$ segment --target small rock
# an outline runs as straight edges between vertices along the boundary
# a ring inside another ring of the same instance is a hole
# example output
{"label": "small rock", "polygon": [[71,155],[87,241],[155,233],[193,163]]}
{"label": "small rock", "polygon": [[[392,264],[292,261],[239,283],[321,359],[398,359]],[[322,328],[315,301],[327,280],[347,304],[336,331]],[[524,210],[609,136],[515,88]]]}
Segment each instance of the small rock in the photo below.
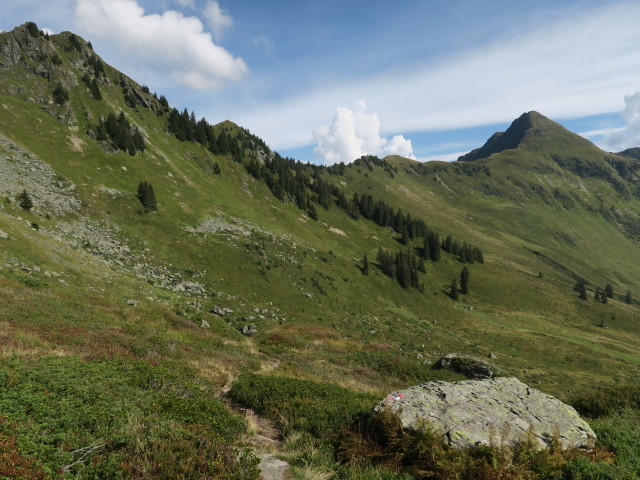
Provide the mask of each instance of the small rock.
{"label": "small rock", "polygon": [[202,319],[201,322],[201,328],[205,328],[207,329],[211,328],[209,323],[206,320]]}
{"label": "small rock", "polygon": [[497,355],[496,355],[493,353],[489,353],[487,356],[492,359],[496,359],[498,358]]}
{"label": "small rock", "polygon": [[435,367],[439,369],[444,369],[453,371],[472,379],[483,379],[495,377],[498,373],[498,369],[478,358],[463,354],[454,353],[445,355],[436,362]]}
{"label": "small rock", "polygon": [[127,305],[133,306],[137,306],[140,302],[136,300],[131,299],[126,301]]}
{"label": "small rock", "polygon": [[274,455],[264,453],[259,455],[260,460],[259,467],[261,474],[262,480],[284,480],[286,472],[289,468],[289,464],[287,462],[277,459]]}
{"label": "small rock", "polygon": [[257,329],[255,325],[254,324],[250,324],[244,326],[241,331],[243,335],[248,336],[252,336],[256,334],[257,333]]}
{"label": "small rock", "polygon": [[0,239],[9,239],[9,235],[5,232],[1,230],[0,231]]}

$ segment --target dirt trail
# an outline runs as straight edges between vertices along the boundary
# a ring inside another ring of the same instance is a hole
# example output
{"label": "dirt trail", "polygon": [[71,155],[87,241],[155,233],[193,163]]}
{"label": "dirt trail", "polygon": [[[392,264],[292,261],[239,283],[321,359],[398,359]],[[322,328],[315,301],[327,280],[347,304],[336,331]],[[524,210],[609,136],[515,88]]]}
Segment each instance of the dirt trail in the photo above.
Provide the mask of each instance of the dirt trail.
{"label": "dirt trail", "polygon": [[[226,403],[228,407],[245,418],[249,426],[248,442],[253,445],[255,455],[261,458],[260,468],[265,479],[275,479],[284,478],[284,473],[288,467],[278,466],[274,467],[278,473],[274,473],[273,462],[281,462],[272,456],[279,454],[282,443],[282,433],[270,419],[260,416],[252,409],[243,407],[231,401],[228,397],[228,393],[238,374],[234,373],[229,373],[225,384],[216,392],[216,396]],[[261,353],[256,352],[261,360],[260,368],[255,373],[268,373],[277,369],[280,365],[280,360]]]}

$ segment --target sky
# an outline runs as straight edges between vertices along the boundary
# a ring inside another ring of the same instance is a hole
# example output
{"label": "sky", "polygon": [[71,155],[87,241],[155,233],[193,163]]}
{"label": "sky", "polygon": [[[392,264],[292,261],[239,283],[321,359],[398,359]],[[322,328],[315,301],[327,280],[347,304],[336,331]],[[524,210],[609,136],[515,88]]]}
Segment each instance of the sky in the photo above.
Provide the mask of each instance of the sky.
{"label": "sky", "polygon": [[380,155],[396,154],[420,160],[451,160],[481,145],[494,131],[503,131],[523,112],[536,110],[611,152],[640,145],[640,2],[607,0],[405,0],[398,2],[387,0],[46,0],[0,0],[0,30],[9,30],[29,20],[52,33],[69,30],[92,42],[95,51],[108,63],[168,99],[172,107],[189,110],[213,123],[229,119],[255,133],[281,154],[305,161],[326,164],[349,162],[365,154]]}

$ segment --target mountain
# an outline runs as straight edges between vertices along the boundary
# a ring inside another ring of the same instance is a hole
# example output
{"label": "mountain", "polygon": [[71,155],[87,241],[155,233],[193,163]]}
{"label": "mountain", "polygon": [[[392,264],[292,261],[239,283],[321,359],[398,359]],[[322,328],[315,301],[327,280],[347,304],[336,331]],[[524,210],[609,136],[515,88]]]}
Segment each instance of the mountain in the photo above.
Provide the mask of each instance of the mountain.
{"label": "mountain", "polygon": [[[461,378],[429,367],[442,353],[459,352],[480,356],[494,355],[501,370],[563,398],[600,387],[635,383],[640,372],[638,308],[640,293],[640,215],[639,160],[628,154],[609,154],[536,112],[527,113],[462,161],[422,163],[399,157],[364,157],[348,165],[314,166],[281,157],[262,140],[229,120],[213,126],[190,112],[174,110],[165,99],[108,65],[85,40],[69,32],[48,36],[30,23],[0,34],[0,349],[0,460],[11,457],[18,472],[0,474],[37,478],[184,478],[201,468],[213,478],[256,478],[250,454],[240,455],[247,445],[247,423],[219,399],[228,391],[266,416],[300,449],[328,439],[346,420],[359,417],[390,391],[431,380]],[[452,300],[451,285],[467,268],[469,293]],[[586,281],[587,301],[573,289],[580,279]],[[600,295],[609,284],[613,296]]]}

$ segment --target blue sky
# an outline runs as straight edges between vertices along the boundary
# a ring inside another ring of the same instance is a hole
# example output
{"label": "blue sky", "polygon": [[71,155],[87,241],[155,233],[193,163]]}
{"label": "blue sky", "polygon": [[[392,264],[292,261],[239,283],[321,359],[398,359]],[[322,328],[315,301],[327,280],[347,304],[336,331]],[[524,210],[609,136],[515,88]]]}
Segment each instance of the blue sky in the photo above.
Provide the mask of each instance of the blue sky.
{"label": "blue sky", "polygon": [[320,163],[354,160],[360,154],[400,154],[423,160],[435,158],[449,160],[482,144],[495,130],[503,130],[523,112],[535,109],[611,151],[640,145],[640,79],[640,4],[636,2],[585,0],[429,0],[340,0],[311,1],[265,0],[0,0],[0,29],[8,30],[29,20],[54,32],[72,30],[87,39],[107,62],[169,99],[172,106],[189,109],[213,123],[228,119],[250,129],[282,154]]}

